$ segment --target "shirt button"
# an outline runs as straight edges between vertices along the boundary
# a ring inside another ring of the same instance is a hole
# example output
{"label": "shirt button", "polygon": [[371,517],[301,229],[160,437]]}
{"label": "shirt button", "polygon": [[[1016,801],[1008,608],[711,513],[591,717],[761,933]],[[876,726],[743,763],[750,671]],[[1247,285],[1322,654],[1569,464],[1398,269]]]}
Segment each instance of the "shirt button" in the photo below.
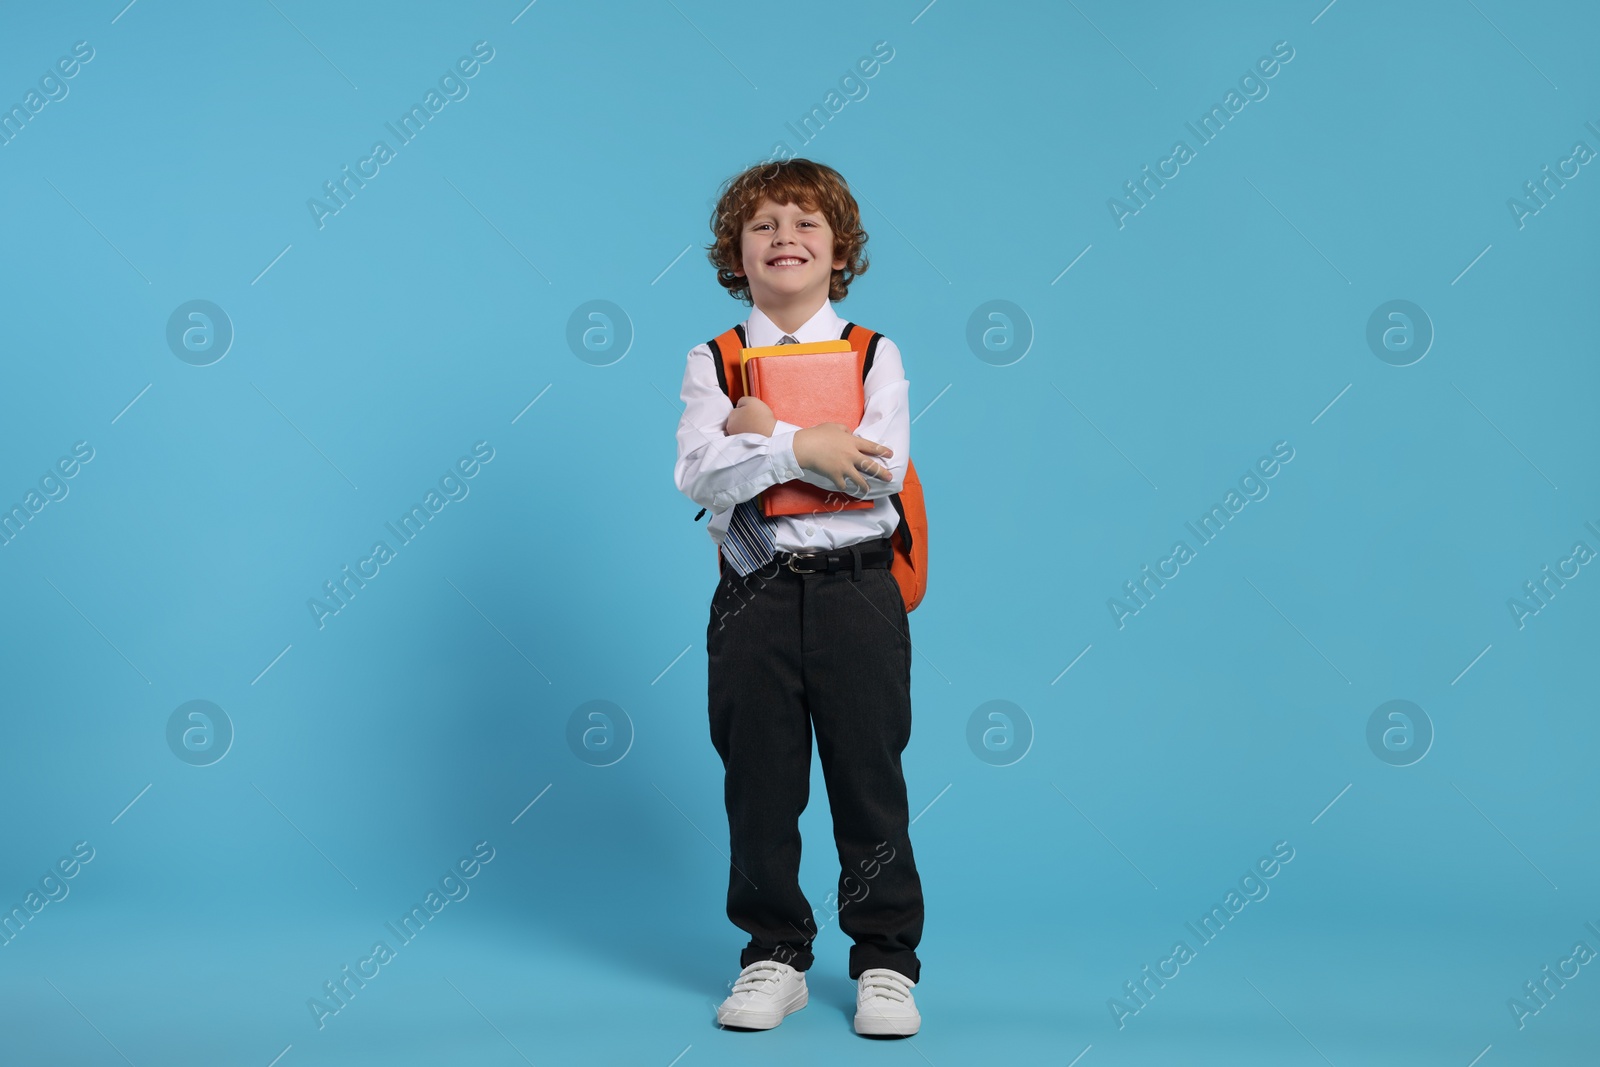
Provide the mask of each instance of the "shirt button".
{"label": "shirt button", "polygon": [[809,536],[814,533],[814,528],[810,525],[805,526],[805,533]]}

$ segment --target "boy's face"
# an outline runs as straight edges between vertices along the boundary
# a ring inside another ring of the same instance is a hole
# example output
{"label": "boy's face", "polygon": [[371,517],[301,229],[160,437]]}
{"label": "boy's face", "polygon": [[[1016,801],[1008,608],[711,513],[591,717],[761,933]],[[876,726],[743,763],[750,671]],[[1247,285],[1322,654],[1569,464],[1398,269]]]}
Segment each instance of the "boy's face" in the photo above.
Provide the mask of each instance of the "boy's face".
{"label": "boy's face", "polygon": [[741,241],[741,267],[733,273],[748,279],[752,297],[757,304],[783,305],[808,304],[814,298],[818,306],[827,298],[832,271],[846,266],[844,258],[834,256],[834,233],[821,211],[808,211],[795,204],[780,205],[763,197],[743,229]]}

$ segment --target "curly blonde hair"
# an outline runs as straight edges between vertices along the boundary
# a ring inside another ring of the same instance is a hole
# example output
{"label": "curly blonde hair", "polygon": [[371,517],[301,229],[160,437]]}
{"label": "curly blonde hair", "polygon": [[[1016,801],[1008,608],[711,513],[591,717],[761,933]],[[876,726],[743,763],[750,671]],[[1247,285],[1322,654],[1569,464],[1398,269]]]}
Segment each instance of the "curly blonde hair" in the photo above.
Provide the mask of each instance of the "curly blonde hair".
{"label": "curly blonde hair", "polygon": [[742,231],[763,198],[823,214],[834,234],[834,258],[844,258],[845,268],[832,271],[828,298],[836,302],[845,299],[850,282],[868,269],[869,261],[864,251],[868,236],[861,225],[860,210],[844,178],[831,167],[801,157],[758,164],[727,180],[709,222],[715,239],[707,248],[707,258],[717,269],[717,281],[735,298],[753,304],[747,277],[732,273],[741,263]]}

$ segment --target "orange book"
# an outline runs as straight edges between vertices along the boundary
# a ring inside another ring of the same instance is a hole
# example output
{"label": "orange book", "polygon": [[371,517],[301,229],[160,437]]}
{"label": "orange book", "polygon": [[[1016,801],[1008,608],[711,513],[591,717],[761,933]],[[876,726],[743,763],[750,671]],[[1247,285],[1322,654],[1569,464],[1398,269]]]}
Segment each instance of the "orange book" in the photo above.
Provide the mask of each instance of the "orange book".
{"label": "orange book", "polygon": [[[824,422],[839,422],[853,432],[859,426],[864,413],[863,357],[857,355],[848,341],[842,339],[741,349],[741,369],[745,395],[753,395],[768,405],[778,419],[806,428]],[[859,499],[836,489],[825,489],[797,479],[776,484],[759,494],[765,517],[872,508],[876,501]]]}

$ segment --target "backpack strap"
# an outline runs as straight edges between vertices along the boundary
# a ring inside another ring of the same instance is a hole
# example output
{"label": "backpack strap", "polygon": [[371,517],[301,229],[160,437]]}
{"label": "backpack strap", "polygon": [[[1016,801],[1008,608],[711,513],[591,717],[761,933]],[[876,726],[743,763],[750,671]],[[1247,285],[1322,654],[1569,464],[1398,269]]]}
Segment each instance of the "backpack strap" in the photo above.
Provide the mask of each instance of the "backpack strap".
{"label": "backpack strap", "polygon": [[741,349],[748,347],[744,325],[740,323],[707,342],[715,369],[719,386],[732,402],[737,403],[739,396],[734,395],[733,388],[737,388],[742,393],[743,384],[741,376],[732,373],[739,366]]}
{"label": "backpack strap", "polygon": [[854,347],[856,343],[852,338],[852,331],[858,331],[865,336],[863,368],[863,382],[872,368],[876,351],[881,335],[857,324],[847,322],[841,334],[841,339],[850,341]]}
{"label": "backpack strap", "polygon": [[[710,351],[719,387],[735,404],[739,398],[730,390],[736,388],[742,391],[742,378],[732,371],[738,367],[742,348],[748,347],[746,334],[743,324],[739,323],[706,343]],[[697,522],[707,511],[703,507],[691,520]]]}
{"label": "backpack strap", "polygon": [[[859,325],[847,321],[840,338],[849,341],[858,352],[863,352],[863,383],[872,367],[878,345],[882,335]],[[896,532],[901,536],[907,556],[911,555],[913,548],[913,537],[900,494],[895,492],[888,498],[900,519]]]}

